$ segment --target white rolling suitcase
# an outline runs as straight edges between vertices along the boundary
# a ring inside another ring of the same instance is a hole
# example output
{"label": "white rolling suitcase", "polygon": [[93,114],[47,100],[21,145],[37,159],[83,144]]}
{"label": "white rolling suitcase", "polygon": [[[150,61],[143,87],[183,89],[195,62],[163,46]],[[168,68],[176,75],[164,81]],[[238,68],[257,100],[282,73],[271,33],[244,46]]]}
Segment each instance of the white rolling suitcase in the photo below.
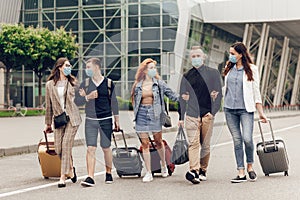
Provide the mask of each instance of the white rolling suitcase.
{"label": "white rolling suitcase", "polygon": [[266,141],[265,141],[261,125],[261,121],[259,120],[258,124],[261,135],[262,141],[258,143],[257,144],[257,154],[259,158],[262,169],[265,175],[265,176],[269,176],[269,174],[273,173],[284,172],[284,176],[288,176],[289,162],[285,145],[284,141],[282,139],[278,138],[275,139],[272,127],[271,122],[272,121],[268,120],[270,127],[272,138],[272,140]]}

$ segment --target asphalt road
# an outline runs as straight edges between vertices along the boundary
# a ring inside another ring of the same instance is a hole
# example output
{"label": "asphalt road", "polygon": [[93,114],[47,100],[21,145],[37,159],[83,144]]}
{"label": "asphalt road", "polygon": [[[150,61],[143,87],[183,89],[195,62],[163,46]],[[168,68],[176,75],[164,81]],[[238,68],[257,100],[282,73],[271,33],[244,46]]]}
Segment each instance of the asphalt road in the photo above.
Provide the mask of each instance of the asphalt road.
{"label": "asphalt road", "polygon": [[[85,154],[86,146],[78,146],[73,148],[73,156],[79,181],[75,184],[67,182],[67,188],[57,189],[57,183],[58,179],[43,179],[38,161],[37,154],[35,153],[4,157],[0,158],[0,198],[7,199],[20,199],[24,200],[45,199],[116,199],[142,199],[146,200],[161,199],[202,199],[206,200],[223,199],[253,199],[257,200],[264,199],[284,199],[295,200],[300,199],[300,176],[299,172],[300,166],[299,141],[300,137],[300,116],[272,119],[273,128],[276,136],[283,138],[286,144],[290,163],[289,176],[285,177],[282,173],[273,174],[268,177],[264,176],[259,163],[258,157],[255,155],[255,163],[254,167],[258,175],[258,180],[255,182],[249,182],[237,184],[230,183],[230,179],[236,176],[236,169],[233,151],[233,147],[230,134],[226,126],[219,126],[215,127],[212,141],[212,151],[208,174],[208,180],[198,185],[193,185],[184,179],[185,173],[188,169],[188,164],[177,166],[173,175],[167,178],[155,177],[153,182],[149,183],[142,183],[141,178],[135,177],[131,177],[119,178],[115,172],[113,173],[114,183],[110,185],[104,183],[104,175],[103,155],[100,150],[97,151],[96,176],[96,186],[92,188],[81,188],[80,181],[86,177]],[[164,137],[172,148],[175,139],[176,132],[164,133]],[[257,123],[255,123],[255,144],[260,140],[260,134],[258,130]],[[128,143],[132,145],[139,145],[137,138],[129,138]],[[268,126],[263,126],[267,137],[270,138]]]}

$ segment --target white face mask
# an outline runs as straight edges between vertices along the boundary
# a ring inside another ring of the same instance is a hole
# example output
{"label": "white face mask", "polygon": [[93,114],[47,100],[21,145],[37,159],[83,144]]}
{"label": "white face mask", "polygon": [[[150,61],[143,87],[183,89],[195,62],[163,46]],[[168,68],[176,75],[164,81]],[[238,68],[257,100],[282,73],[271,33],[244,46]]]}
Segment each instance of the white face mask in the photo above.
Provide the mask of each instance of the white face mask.
{"label": "white face mask", "polygon": [[195,67],[200,67],[201,66],[203,62],[202,63],[202,58],[200,57],[194,57],[196,58],[192,58],[192,65]]}
{"label": "white face mask", "polygon": [[153,76],[154,78],[157,72],[155,68],[151,68],[153,69],[148,69],[148,73],[147,73],[149,77],[153,78]]}

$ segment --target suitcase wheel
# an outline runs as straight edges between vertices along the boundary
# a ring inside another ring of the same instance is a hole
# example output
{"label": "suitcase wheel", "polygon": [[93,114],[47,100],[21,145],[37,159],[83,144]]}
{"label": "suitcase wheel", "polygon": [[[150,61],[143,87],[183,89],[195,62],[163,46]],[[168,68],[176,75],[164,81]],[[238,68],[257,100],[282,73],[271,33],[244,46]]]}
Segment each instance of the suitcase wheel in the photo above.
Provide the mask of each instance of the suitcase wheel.
{"label": "suitcase wheel", "polygon": [[269,174],[265,174],[265,176],[269,176]]}
{"label": "suitcase wheel", "polygon": [[284,174],[284,176],[288,176],[288,171],[285,171]]}
{"label": "suitcase wheel", "polygon": [[140,174],[139,172],[138,177],[141,177],[141,173]]}
{"label": "suitcase wheel", "polygon": [[44,179],[49,179],[49,177],[44,176]]}
{"label": "suitcase wheel", "polygon": [[118,171],[117,170],[117,175],[121,178],[122,178],[122,174]]}

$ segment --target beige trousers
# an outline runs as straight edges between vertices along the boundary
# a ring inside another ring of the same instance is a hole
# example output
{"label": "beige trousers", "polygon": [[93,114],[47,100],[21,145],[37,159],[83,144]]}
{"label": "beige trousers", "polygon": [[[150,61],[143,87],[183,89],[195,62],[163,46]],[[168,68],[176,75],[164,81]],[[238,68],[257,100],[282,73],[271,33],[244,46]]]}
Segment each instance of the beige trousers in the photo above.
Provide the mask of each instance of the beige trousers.
{"label": "beige trousers", "polygon": [[66,175],[70,174],[70,173],[72,169],[72,147],[73,149],[74,139],[76,134],[79,126],[72,126],[70,122],[68,122],[66,126],[61,128],[56,129],[54,130],[55,150],[57,154],[61,157],[61,174],[65,174]]}
{"label": "beige trousers", "polygon": [[[194,170],[199,171],[200,168],[204,171],[208,170],[207,169],[210,157],[210,142],[212,134],[214,119],[215,118],[211,115],[207,116],[205,116],[201,118],[200,117],[196,118],[188,116],[186,116],[185,122],[185,126],[187,134],[187,136],[189,144],[189,160],[190,170]],[[201,146],[201,152],[200,149],[200,144]]]}

